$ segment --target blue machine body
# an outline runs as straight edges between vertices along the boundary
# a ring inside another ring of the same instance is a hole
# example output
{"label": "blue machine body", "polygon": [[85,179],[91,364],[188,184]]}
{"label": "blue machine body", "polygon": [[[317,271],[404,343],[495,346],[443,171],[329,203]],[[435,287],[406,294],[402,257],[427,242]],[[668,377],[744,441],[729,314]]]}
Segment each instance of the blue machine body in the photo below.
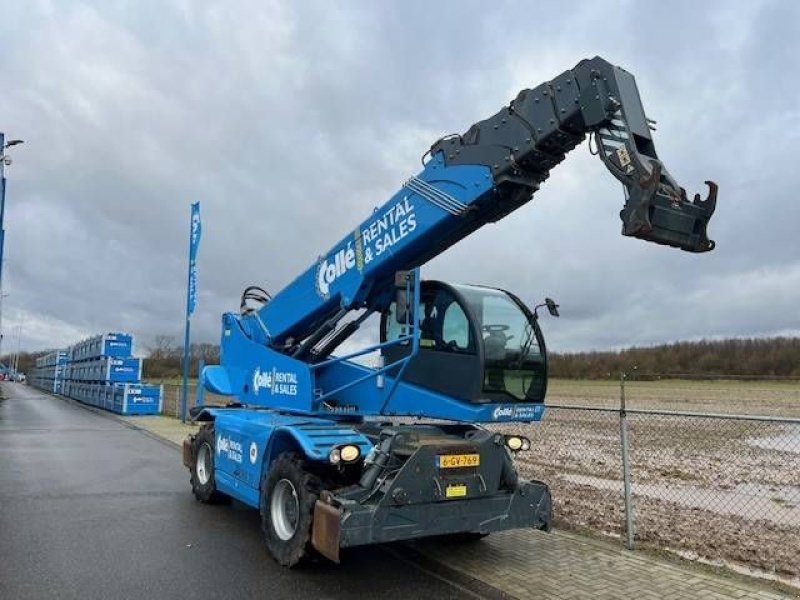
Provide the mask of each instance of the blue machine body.
{"label": "blue machine body", "polygon": [[[276,455],[294,449],[311,460],[327,461],[330,450],[337,444],[357,443],[366,456],[373,444],[347,424],[353,420],[381,416],[414,416],[468,422],[531,422],[540,420],[545,412],[543,403],[469,403],[402,380],[402,371],[394,373],[418,353],[419,334],[407,336],[413,351],[400,364],[371,368],[351,359],[380,350],[380,345],[369,346],[353,354],[314,364],[285,355],[269,345],[298,331],[307,331],[341,309],[383,310],[393,298],[383,284],[393,280],[395,271],[419,265],[422,247],[426,260],[441,252],[448,238],[465,236],[463,219],[404,188],[259,311],[249,316],[226,312],[222,321],[221,366],[206,366],[201,375],[202,389],[233,397],[243,408],[206,408],[195,416],[199,420],[213,420],[216,438],[215,481],[219,490],[253,507],[259,507],[261,478]],[[465,166],[446,168],[440,155],[430,160],[418,178],[445,191],[466,207],[486,200],[494,184],[487,168]],[[409,288],[419,305],[419,270]],[[409,323],[411,331],[418,331],[418,323]],[[327,400],[336,397],[335,406]]]}
{"label": "blue machine body", "polygon": [[[693,252],[706,252],[715,246],[706,236],[706,225],[716,206],[716,184],[710,183],[709,199],[691,201],[658,160],[633,76],[599,58],[593,58],[535,88],[522,91],[512,103],[487,120],[474,124],[466,133],[442,138],[432,146],[422,171],[406,180],[397,192],[276,295],[265,299],[259,308],[246,307],[244,294],[241,311],[222,316],[221,364],[201,371],[200,403],[203,389],[232,398],[231,408],[205,408],[192,412],[197,421],[213,421],[216,440],[215,480],[219,490],[255,507],[259,505],[259,485],[271,461],[280,452],[293,449],[311,461],[324,460],[332,447],[346,439],[367,449],[372,444],[353,426],[366,420],[397,416],[425,417],[465,423],[534,422],[543,418],[543,390],[539,399],[486,394],[465,399],[412,381],[410,365],[421,353],[420,267],[484,225],[495,222],[527,203],[555,166],[590,133],[596,135],[600,159],[626,189],[626,203],[621,214],[623,234]],[[371,314],[389,315],[400,303],[398,276],[406,273],[406,297],[414,297],[400,336],[337,358],[331,352]],[[489,338],[503,330],[478,316],[472,337],[487,336],[476,342],[489,380]],[[384,360],[390,347],[408,350],[370,368],[353,359],[378,351]],[[537,317],[523,306],[529,339]],[[537,344],[542,347],[545,383],[547,362],[542,339],[537,331]],[[521,346],[517,351],[520,362],[528,356]]]}
{"label": "blue machine body", "polygon": [[[415,179],[414,189],[436,198],[430,188],[420,187],[420,181],[451,197],[447,204],[457,215],[406,186],[255,314],[244,315],[226,313],[222,319],[221,366],[206,367],[202,376],[205,386],[214,393],[234,396],[244,405],[325,418],[379,416],[414,416],[472,422],[539,421],[545,409],[541,403],[471,404],[401,380],[390,375],[391,365],[373,369],[341,356],[313,365],[275,350],[273,344],[292,335],[302,335],[339,310],[383,310],[393,299],[391,282],[398,270],[413,268],[432,257],[486,222],[482,220],[466,221],[464,216],[490,200],[494,183],[488,168],[472,166],[445,167],[442,155],[433,156]],[[355,354],[368,354],[380,348],[372,345]],[[335,394],[336,408],[325,401]]]}
{"label": "blue machine body", "polygon": [[217,408],[205,408],[203,418],[215,420],[215,478],[219,490],[253,507],[259,507],[260,489],[263,471],[278,454],[289,451],[296,451],[315,461],[326,462],[333,446],[344,444],[357,444],[365,456],[372,447],[366,437],[358,433],[350,426],[331,420],[278,413],[273,411]]}

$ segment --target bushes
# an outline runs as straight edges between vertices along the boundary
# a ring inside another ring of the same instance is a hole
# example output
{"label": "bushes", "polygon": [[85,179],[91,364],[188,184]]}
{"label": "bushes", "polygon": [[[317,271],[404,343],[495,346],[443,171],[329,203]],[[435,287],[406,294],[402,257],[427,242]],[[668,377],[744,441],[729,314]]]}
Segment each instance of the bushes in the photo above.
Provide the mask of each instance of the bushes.
{"label": "bushes", "polygon": [[[174,345],[173,340],[170,336],[157,336],[153,345],[148,347],[148,354],[144,361],[143,368],[143,378],[152,381],[180,377],[182,373],[183,347]],[[219,345],[204,343],[190,344],[190,377],[197,377],[198,361],[202,359],[206,364],[219,364]]]}
{"label": "bushes", "polygon": [[651,347],[633,348],[617,351],[550,354],[550,373],[552,377],[597,379],[616,378],[622,370],[630,374],[634,369],[642,377],[656,375],[722,376],[783,377],[800,376],[800,338],[769,338],[731,339],[716,341],[682,342]]}

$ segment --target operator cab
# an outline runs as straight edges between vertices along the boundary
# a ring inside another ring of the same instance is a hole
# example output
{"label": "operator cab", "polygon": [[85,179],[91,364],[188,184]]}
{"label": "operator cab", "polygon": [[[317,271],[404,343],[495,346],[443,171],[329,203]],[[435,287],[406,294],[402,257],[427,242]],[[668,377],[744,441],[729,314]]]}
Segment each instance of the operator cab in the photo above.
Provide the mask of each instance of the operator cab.
{"label": "operator cab", "polygon": [[[545,343],[535,312],[531,312],[519,298],[504,290],[474,285],[455,285],[437,281],[422,281],[420,291],[420,351],[408,364],[402,380],[457,398],[476,403],[544,402],[547,385],[547,356]],[[396,302],[381,317],[381,342],[391,341],[405,334],[407,326],[396,319]],[[385,347],[382,351],[387,365],[410,353],[410,343]],[[557,314],[554,303],[548,299],[547,306],[553,314]]]}

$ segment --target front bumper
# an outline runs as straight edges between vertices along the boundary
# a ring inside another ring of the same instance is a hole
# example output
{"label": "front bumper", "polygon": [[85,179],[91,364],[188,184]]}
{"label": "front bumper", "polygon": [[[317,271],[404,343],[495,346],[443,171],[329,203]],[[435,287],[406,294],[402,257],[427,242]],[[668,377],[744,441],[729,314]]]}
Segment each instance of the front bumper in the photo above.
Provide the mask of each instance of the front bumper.
{"label": "front bumper", "polygon": [[325,493],[315,506],[312,536],[312,544],[321,554],[338,563],[340,548],[466,532],[487,533],[519,528],[550,529],[552,518],[552,503],[549,489],[546,484],[536,481],[519,481],[516,491],[477,498],[404,505],[362,504],[352,501],[340,501],[330,493]]}

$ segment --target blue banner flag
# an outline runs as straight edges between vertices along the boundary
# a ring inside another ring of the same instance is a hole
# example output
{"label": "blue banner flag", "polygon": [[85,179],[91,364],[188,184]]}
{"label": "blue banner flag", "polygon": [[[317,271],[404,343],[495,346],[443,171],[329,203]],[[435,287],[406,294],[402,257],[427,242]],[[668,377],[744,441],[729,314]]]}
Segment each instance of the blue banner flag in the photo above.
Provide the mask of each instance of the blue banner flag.
{"label": "blue banner flag", "polygon": [[198,202],[191,205],[191,223],[190,236],[189,259],[189,272],[187,306],[187,315],[192,315],[195,311],[197,299],[197,268],[196,261],[202,230],[200,214],[200,204]]}
{"label": "blue banner flag", "polygon": [[184,349],[183,356],[183,380],[181,402],[181,420],[186,423],[190,345],[190,317],[195,312],[197,301],[197,266],[196,262],[202,230],[200,214],[200,204],[198,202],[191,205],[190,237],[189,244],[189,259],[186,312]]}

